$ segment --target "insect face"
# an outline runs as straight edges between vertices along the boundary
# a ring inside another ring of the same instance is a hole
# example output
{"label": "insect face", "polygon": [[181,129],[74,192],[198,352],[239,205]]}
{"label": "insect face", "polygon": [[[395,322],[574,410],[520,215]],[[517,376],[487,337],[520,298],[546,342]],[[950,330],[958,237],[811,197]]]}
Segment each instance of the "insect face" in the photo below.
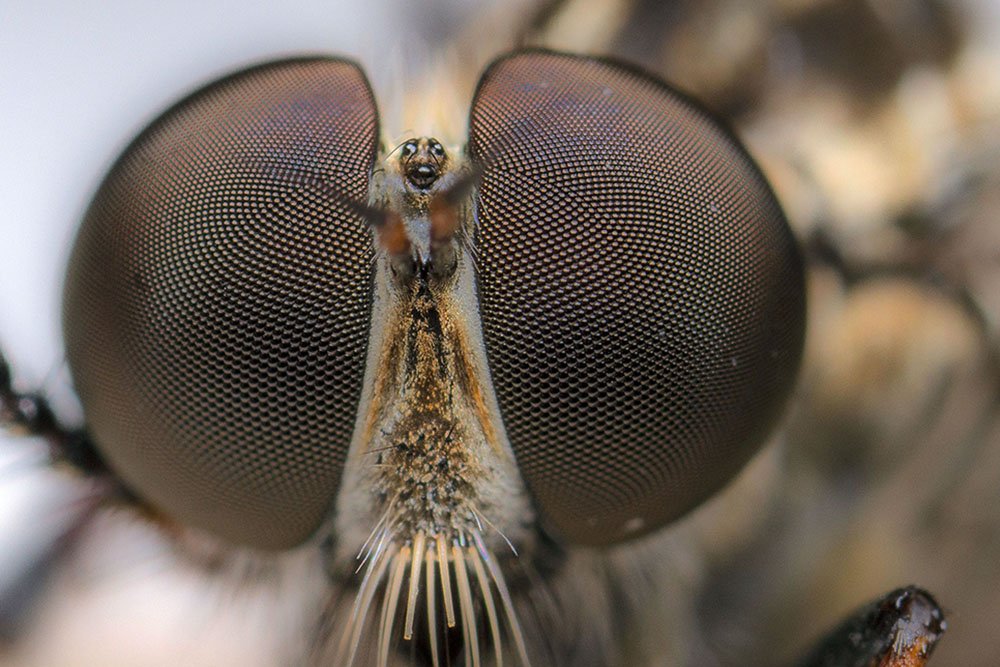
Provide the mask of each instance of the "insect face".
{"label": "insect face", "polygon": [[402,169],[408,186],[420,190],[426,190],[432,186],[442,174],[448,170],[448,156],[444,148],[436,139],[430,138],[410,139],[403,144],[399,152]]}
{"label": "insect face", "polygon": [[[484,73],[472,102],[467,148],[447,149],[434,138],[414,138],[382,156],[376,103],[364,76],[353,62],[324,58],[279,61],[237,73],[194,94],[165,113],[130,145],[96,194],[76,243],[66,286],[64,321],[70,363],[93,441],[125,487],[178,531],[199,530],[230,546],[264,552],[319,548],[330,585],[312,657],[327,664],[389,663],[399,636],[428,664],[500,664],[505,653],[522,663],[557,664],[577,652],[549,627],[565,619],[537,612],[532,590],[593,586],[565,563],[583,547],[616,545],[654,531],[695,506],[731,478],[760,445],[791,388],[800,357],[804,324],[803,275],[797,248],[768,185],[738,142],[698,107],[654,78],[615,63],[543,51],[522,51],[500,58]],[[571,664],[607,664],[610,658],[596,650]],[[602,579],[609,600],[616,584]]]}
{"label": "insect face", "polygon": [[[534,516],[510,446],[501,436],[502,429],[486,370],[487,364],[478,323],[473,254],[458,241],[472,233],[469,203],[451,204],[455,188],[465,188],[460,168],[434,139],[419,139],[403,144],[398,161],[388,157],[383,166],[384,178],[373,181],[373,198],[392,211],[379,223],[380,250],[375,270],[375,310],[366,385],[372,386],[359,411],[359,428],[348,455],[333,533],[338,541],[329,565],[348,587],[361,559],[365,572],[352,604],[334,612],[335,625],[346,628],[330,658],[339,664],[352,664],[361,644],[376,589],[386,586],[378,642],[380,661],[387,655],[397,606],[403,599],[402,636],[408,640],[414,637],[419,597],[425,630],[420,639],[435,665],[448,636],[438,628],[461,626],[463,644],[479,654],[477,607],[487,612],[491,642],[499,661],[503,644],[500,630],[502,621],[522,662],[528,662],[524,639],[500,562],[509,559],[512,541],[531,551]],[[425,188],[413,188],[413,170],[431,166],[433,162],[434,181]]]}

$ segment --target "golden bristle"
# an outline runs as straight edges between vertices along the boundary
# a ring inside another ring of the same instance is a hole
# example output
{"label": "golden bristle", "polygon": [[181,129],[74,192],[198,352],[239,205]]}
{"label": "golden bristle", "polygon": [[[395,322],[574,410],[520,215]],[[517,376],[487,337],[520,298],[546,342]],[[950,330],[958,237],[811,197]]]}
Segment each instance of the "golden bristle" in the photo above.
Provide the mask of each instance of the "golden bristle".
{"label": "golden bristle", "polygon": [[[485,613],[496,667],[503,667],[503,626],[497,600],[502,608],[507,634],[513,644],[522,667],[530,667],[523,635],[503,575],[477,529],[471,531],[471,542],[464,537],[451,537],[435,534],[430,537],[419,531],[410,544],[398,546],[387,527],[383,526],[369,540],[367,565],[337,652],[338,663],[351,667],[357,657],[358,649],[369,624],[369,613],[376,593],[381,588],[382,602],[375,645],[378,667],[388,667],[390,647],[403,589],[407,589],[402,636],[404,640],[412,642],[421,583],[425,586],[427,628],[431,665],[440,666],[439,639],[443,629],[438,625],[437,594],[440,586],[445,609],[452,609],[452,621],[448,627],[460,626],[467,651],[470,667],[483,667],[482,652],[485,637],[480,637],[478,613]],[[453,575],[456,583],[457,609],[450,582]]]}

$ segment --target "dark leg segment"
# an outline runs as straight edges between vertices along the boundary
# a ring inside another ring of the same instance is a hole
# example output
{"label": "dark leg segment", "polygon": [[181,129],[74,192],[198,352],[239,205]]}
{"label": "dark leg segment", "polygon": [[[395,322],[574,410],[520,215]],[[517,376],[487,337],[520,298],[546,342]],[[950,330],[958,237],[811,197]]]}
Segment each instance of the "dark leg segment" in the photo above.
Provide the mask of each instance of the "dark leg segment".
{"label": "dark leg segment", "polygon": [[911,586],[896,590],[861,608],[823,639],[796,667],[924,667],[937,643],[946,628],[943,612],[931,595],[920,588]]}
{"label": "dark leg segment", "polygon": [[[17,640],[30,621],[30,613],[54,570],[66,559],[98,508],[107,500],[113,497],[125,499],[127,495],[109,471],[84,430],[67,430],[58,421],[44,396],[38,393],[19,393],[14,390],[9,366],[0,351],[0,428],[30,436],[40,436],[47,441],[52,462],[68,464],[87,477],[92,483],[81,489],[81,497],[63,512],[59,520],[46,521],[40,526],[25,525],[26,531],[44,535],[28,554],[10,571],[0,573],[0,648]],[[4,544],[5,548],[17,549],[19,544]]]}
{"label": "dark leg segment", "polygon": [[0,428],[8,428],[26,435],[41,436],[48,441],[53,460],[67,463],[90,475],[100,475],[108,472],[101,457],[85,432],[81,430],[75,431],[66,429],[59,424],[46,399],[39,393],[16,393],[11,384],[12,379],[9,366],[1,351],[0,353]]}

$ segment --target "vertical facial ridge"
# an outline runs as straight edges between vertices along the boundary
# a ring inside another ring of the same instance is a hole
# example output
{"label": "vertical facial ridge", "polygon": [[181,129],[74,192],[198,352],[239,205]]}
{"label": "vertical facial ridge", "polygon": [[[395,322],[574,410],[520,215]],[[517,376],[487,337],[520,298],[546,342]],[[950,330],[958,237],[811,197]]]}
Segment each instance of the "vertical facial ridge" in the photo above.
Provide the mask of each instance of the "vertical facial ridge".
{"label": "vertical facial ridge", "polygon": [[[385,662],[392,628],[401,626],[406,640],[414,638],[417,605],[429,605],[421,570],[439,573],[442,618],[428,611],[427,629],[426,646],[464,646],[475,653],[491,642],[494,655],[503,652],[502,644],[512,640],[514,652],[523,654],[523,637],[496,554],[528,545],[532,512],[512,454],[500,439],[489,402],[491,388],[483,359],[477,356],[478,322],[466,296],[474,293],[471,251],[461,243],[471,223],[465,185],[455,177],[462,161],[449,158],[435,140],[410,141],[384,161],[384,169],[375,182],[372,203],[399,215],[411,250],[395,254],[383,246],[376,263],[375,327],[369,356],[368,395],[352,448],[332,530],[339,543],[332,553],[331,573],[349,583],[360,577],[354,607],[340,610],[347,617],[336,664],[350,663],[374,621],[368,613],[374,595],[383,595],[381,618],[378,622],[377,663]],[[447,226],[431,220],[432,202],[447,208]],[[360,567],[353,559],[360,549]]]}

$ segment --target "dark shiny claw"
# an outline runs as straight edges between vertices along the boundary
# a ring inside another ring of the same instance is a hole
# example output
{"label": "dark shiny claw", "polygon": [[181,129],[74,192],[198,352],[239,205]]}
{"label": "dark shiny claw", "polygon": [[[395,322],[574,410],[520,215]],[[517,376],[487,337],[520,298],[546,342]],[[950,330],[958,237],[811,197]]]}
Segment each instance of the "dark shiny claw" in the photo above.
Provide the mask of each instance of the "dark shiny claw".
{"label": "dark shiny claw", "polygon": [[796,667],[922,667],[926,664],[935,646],[947,627],[942,610],[930,594],[914,585],[895,590],[861,608],[823,639]]}

